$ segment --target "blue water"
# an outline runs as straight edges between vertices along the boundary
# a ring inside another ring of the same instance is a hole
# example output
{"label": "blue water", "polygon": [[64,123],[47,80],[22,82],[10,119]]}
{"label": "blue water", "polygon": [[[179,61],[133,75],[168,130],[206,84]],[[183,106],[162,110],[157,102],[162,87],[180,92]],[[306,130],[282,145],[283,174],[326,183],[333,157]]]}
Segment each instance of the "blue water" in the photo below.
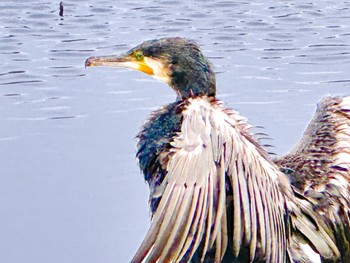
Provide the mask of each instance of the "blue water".
{"label": "blue water", "polygon": [[148,190],[138,169],[135,158],[135,135],[151,110],[176,98],[166,85],[138,72],[109,68],[84,68],[84,61],[88,56],[121,53],[145,40],[169,36],[182,36],[196,40],[213,63],[217,73],[218,96],[227,105],[239,111],[273,139],[265,142],[276,146],[271,151],[281,155],[295,144],[310,120],[317,102],[325,95],[350,95],[349,65],[350,61],[350,3],[343,1],[298,2],[276,1],[233,2],[229,1],[114,1],[64,1],[64,15],[59,17],[59,1],[11,1],[1,0],[0,5],[0,232],[0,262],[14,263],[21,262],[42,262],[59,263],[128,262],[142,240],[149,224],[149,216],[147,200]]}

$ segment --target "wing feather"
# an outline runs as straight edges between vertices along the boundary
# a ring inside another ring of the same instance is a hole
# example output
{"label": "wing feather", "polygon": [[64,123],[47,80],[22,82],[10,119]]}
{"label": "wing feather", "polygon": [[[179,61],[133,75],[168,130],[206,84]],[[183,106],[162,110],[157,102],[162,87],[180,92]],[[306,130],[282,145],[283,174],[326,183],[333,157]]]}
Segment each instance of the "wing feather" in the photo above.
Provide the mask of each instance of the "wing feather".
{"label": "wing feather", "polygon": [[[232,254],[237,257],[248,257],[251,261],[264,259],[268,262],[284,262],[286,247],[286,235],[277,233],[284,233],[285,228],[283,220],[284,206],[284,199],[278,188],[278,177],[280,173],[268,159],[265,152],[252,137],[248,130],[251,126],[235,112],[226,110],[214,100],[205,97],[189,99],[186,108],[182,113],[182,124],[180,132],[174,137],[169,150],[160,154],[160,163],[165,163],[166,175],[162,183],[154,193],[154,197],[161,197],[159,204],[153,215],[150,229],[132,261],[136,263],[143,262],[177,262],[191,259],[195,254],[202,262],[208,255],[216,262],[220,262],[227,250],[228,244],[232,244]],[[233,235],[232,239],[228,241],[228,228],[227,224],[231,224]],[[227,221],[227,212],[232,213],[233,221]],[[243,246],[249,255],[241,255]],[[226,210],[231,206],[233,210]]]}
{"label": "wing feather", "polygon": [[265,230],[266,230],[265,224],[264,207],[262,201],[261,192],[260,194],[259,187],[253,179],[252,181],[252,186],[254,195],[254,199],[253,201],[255,204],[256,211],[257,211],[256,215],[256,219],[258,232],[256,238],[257,236],[255,247],[259,246],[258,245],[258,240],[260,240],[260,244],[259,245],[262,251],[266,251],[266,245],[265,238],[266,234]]}
{"label": "wing feather", "polygon": [[255,257],[255,252],[257,248],[257,244],[258,234],[258,216],[257,212],[258,210],[256,206],[255,192],[252,180],[250,175],[248,178],[248,188],[250,195],[250,200],[251,208],[250,206],[251,224],[252,228],[251,231],[250,250],[250,261],[252,261]]}
{"label": "wing feather", "polygon": [[187,241],[189,245],[190,250],[188,251],[183,250],[183,254],[184,256],[187,252],[189,254],[188,258],[192,258],[194,254],[202,239],[202,237],[204,233],[205,218],[205,217],[207,213],[207,206],[206,208],[207,202],[207,191],[203,191],[202,197],[202,205],[199,218],[198,224],[194,224],[191,226],[192,234],[188,239]]}
{"label": "wing feather", "polygon": [[[223,162],[224,161],[220,160],[216,163],[217,178],[218,182],[217,183],[218,189],[220,189],[217,194],[218,196],[218,202],[217,209],[215,217],[214,222],[219,222],[223,219],[222,218],[226,212],[226,194],[225,189],[225,172]],[[221,235],[220,229],[221,230],[223,229],[222,228],[221,224],[215,224],[215,226],[213,230],[212,229],[212,234],[210,242],[210,246],[212,246],[215,240],[217,240],[221,242],[221,238],[216,238],[217,235]]]}
{"label": "wing feather", "polygon": [[[208,180],[208,201],[207,212],[208,210],[206,221],[206,228],[205,232],[206,234],[204,240],[204,244],[203,251],[205,251],[206,252],[208,249],[211,231],[213,215],[213,208],[214,210],[213,203],[213,179],[211,175],[209,175]],[[202,254],[201,260],[203,261],[205,256],[205,253],[203,253]]]}
{"label": "wing feather", "polygon": [[175,187],[170,197],[171,203],[170,201],[169,206],[168,206],[158,234],[154,244],[159,244],[156,246],[154,246],[148,258],[149,262],[156,262],[161,255],[164,250],[166,242],[168,240],[172,230],[175,223],[176,216],[179,209],[179,204],[183,200],[178,199],[182,198],[181,193],[183,189]]}
{"label": "wing feather", "polygon": [[[159,223],[156,224],[152,223],[143,241],[138,250],[134,256],[132,260],[132,262],[142,262],[154,245],[155,242],[161,226],[161,224]],[[169,186],[169,191],[163,195],[159,205],[158,207],[160,212],[155,214],[151,222],[162,222],[167,211],[167,206],[170,204],[169,199],[171,194],[171,190],[174,185],[174,184],[170,185]],[[153,262],[149,260],[148,260],[148,262]]]}
{"label": "wing feather", "polygon": [[249,242],[252,238],[252,230],[251,217],[250,210],[251,202],[250,202],[248,186],[247,185],[248,181],[243,172],[239,169],[238,168],[237,177],[238,179],[236,183],[240,186],[239,187],[240,200],[242,200],[242,212],[242,219],[244,223],[244,226],[245,238],[244,242]]}
{"label": "wing feather", "polygon": [[[232,239],[233,246],[233,250],[234,256],[236,256],[237,257],[240,251],[242,238],[243,234],[242,235],[241,213],[241,209],[239,193],[239,188],[238,181],[236,176],[232,176],[233,177],[230,177],[231,181],[233,196],[233,241]],[[233,169],[235,170],[231,171],[236,174],[238,173],[237,169],[235,165],[233,165]]]}
{"label": "wing feather", "polygon": [[[193,200],[194,186],[190,186],[186,191],[182,191],[183,196],[183,200],[180,204],[179,210],[177,214],[171,216],[175,218],[175,222],[171,229],[167,229],[171,236],[167,237],[164,234],[164,242],[166,242],[166,246],[162,249],[162,253],[159,258],[159,262],[164,262],[168,258],[176,258],[180,251],[181,247],[178,246],[183,243],[182,238],[187,234],[190,224],[187,224],[186,220],[191,214],[189,213],[194,211],[191,208],[191,200]],[[182,234],[182,236],[178,237],[177,234],[178,232]]]}
{"label": "wing feather", "polygon": [[[339,249],[342,259],[346,261],[350,256],[350,159],[350,97],[326,97],[319,104],[316,112],[311,122],[299,142],[290,152],[283,156],[278,158],[275,162],[287,172],[296,191],[302,193],[295,201],[301,209],[301,212],[315,218],[321,225],[304,221],[305,218],[300,217],[295,219],[294,223],[299,229],[303,231],[308,243],[313,247],[325,258],[330,258],[339,253],[335,250]],[[313,206],[311,209],[304,207],[304,203],[311,202]],[[320,238],[318,234],[326,237],[329,232],[333,232],[330,237]],[[333,248],[332,241],[336,243],[337,248]]]}
{"label": "wing feather", "polygon": [[190,258],[193,256],[194,250],[190,248],[192,244],[197,242],[197,240],[201,235],[202,234],[197,235],[197,239],[195,233],[196,235],[197,227],[202,224],[199,223],[201,220],[203,212],[203,207],[198,204],[203,204],[204,194],[202,190],[197,187],[194,189],[198,190],[193,193],[198,195],[198,203],[194,197],[193,204],[195,210],[196,208],[196,211],[192,211],[195,213],[195,216],[192,224],[191,224],[189,232],[187,236],[185,236],[186,240],[179,255],[178,254],[178,258],[182,258],[184,257],[187,252]]}

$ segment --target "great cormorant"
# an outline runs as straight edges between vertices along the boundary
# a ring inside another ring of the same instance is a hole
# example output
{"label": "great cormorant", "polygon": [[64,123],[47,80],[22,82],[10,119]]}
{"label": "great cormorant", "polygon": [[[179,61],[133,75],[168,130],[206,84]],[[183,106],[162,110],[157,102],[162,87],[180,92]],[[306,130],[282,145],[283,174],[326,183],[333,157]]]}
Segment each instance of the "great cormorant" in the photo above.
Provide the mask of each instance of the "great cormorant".
{"label": "great cormorant", "polygon": [[344,262],[349,256],[350,129],[350,97],[325,98],[320,104],[315,117],[297,148],[284,156],[273,161],[251,131],[251,125],[241,116],[216,99],[216,82],[213,67],[195,42],[177,37],[146,41],[120,56],[89,57],[85,62],[85,66],[116,66],[139,70],[167,83],[177,94],[177,100],[160,108],[152,113],[138,134],[137,155],[140,167],[150,188],[151,225],[147,234],[131,262],[315,262],[315,256],[325,262]]}

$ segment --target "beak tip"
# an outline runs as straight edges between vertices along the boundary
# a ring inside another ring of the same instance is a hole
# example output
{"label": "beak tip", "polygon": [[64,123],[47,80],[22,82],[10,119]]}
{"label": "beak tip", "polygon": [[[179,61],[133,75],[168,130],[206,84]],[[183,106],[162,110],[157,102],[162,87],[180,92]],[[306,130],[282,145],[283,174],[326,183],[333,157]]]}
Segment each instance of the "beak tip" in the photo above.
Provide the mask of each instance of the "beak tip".
{"label": "beak tip", "polygon": [[93,61],[94,57],[90,57],[86,59],[85,62],[85,68],[92,66],[93,66]]}

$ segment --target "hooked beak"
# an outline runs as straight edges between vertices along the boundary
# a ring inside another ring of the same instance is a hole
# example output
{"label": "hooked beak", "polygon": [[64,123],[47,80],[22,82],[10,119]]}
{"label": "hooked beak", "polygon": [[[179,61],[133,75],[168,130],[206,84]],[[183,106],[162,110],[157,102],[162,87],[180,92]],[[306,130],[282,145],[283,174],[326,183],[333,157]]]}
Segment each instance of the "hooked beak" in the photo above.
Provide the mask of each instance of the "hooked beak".
{"label": "hooked beak", "polygon": [[111,56],[107,56],[89,57],[85,62],[85,67],[98,66],[108,66],[121,67],[133,69],[140,71],[153,76],[154,74],[153,69],[148,66],[145,62],[144,60],[140,61],[138,61],[129,55],[127,54],[125,55],[117,56],[113,55]]}

